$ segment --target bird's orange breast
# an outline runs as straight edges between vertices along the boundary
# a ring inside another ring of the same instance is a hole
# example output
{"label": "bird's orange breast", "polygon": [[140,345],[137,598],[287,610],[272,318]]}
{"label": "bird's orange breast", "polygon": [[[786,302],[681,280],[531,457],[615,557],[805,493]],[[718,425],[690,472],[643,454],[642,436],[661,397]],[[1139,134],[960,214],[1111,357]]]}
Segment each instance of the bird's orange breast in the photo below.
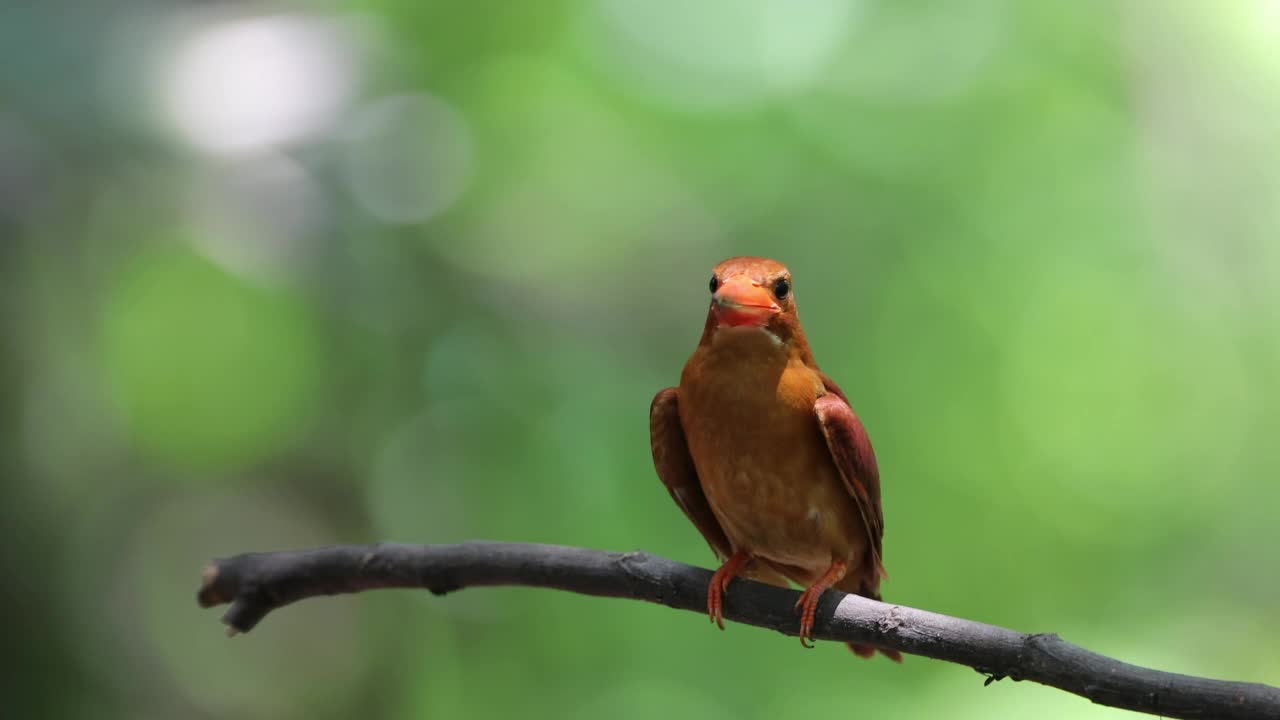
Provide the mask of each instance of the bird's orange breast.
{"label": "bird's orange breast", "polygon": [[[860,519],[827,448],[813,405],[823,391],[820,376],[798,359],[782,356],[771,348],[754,344],[773,342],[760,331],[737,331],[722,342],[701,346],[687,364],[680,383],[680,418],[706,498],[735,550],[746,548],[759,557],[802,569],[816,577],[829,566],[833,558],[860,559],[866,540]],[[809,578],[793,577],[799,583]]]}

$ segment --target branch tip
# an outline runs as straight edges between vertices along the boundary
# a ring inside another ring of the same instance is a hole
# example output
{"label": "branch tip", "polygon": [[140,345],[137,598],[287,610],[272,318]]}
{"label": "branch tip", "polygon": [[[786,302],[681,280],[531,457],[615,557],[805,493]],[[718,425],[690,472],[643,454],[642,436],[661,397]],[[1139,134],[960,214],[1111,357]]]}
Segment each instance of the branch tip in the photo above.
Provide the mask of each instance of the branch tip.
{"label": "branch tip", "polygon": [[215,563],[209,563],[202,568],[201,579],[201,585],[197,595],[198,602],[202,608],[210,608],[228,602],[229,598],[222,597],[218,590],[216,585],[219,578],[219,569]]}

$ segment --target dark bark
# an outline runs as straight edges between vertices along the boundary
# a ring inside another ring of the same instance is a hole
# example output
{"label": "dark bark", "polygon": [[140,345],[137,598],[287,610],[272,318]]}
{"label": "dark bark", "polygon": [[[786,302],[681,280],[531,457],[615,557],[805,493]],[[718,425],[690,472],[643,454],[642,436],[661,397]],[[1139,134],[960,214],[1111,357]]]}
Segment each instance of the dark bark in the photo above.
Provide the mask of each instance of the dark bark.
{"label": "dark bark", "polygon": [[[590,595],[640,600],[704,613],[710,571],[638,552],[620,554],[562,546],[476,542],[457,545],[400,545],[338,546],[306,550],[246,554],[215,561],[206,568],[198,599],[203,607],[231,603],[223,618],[230,634],[249,631],[270,611],[304,598],[383,588],[424,588],[438,595],[475,586],[523,586],[552,588]],[[1096,703],[1172,718],[1280,719],[1280,689],[1260,684],[1207,679],[1148,669],[1114,660],[1065,642],[1053,634],[1031,634],[831,591],[822,598],[814,630],[815,639],[869,644],[972,667],[992,679],[1029,680],[1078,694]],[[797,632],[796,592],[739,579],[725,596],[725,618],[796,636]]]}

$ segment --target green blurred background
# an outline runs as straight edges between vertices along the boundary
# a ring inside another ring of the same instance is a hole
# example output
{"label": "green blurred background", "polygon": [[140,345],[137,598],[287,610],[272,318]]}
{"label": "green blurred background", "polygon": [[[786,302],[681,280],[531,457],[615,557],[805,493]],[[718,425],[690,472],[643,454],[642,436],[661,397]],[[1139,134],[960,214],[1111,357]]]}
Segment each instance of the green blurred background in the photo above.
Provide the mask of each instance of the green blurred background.
{"label": "green blurred background", "polygon": [[883,468],[889,600],[1029,631],[1053,631],[1102,653],[1179,672],[1280,684],[1280,575],[1276,571],[1280,453],[1280,4],[1274,0],[1082,2],[827,0],[437,2],[382,0],[293,4],[59,0],[0,8],[0,309],[7,325],[0,355],[0,567],[11,664],[0,680],[6,716],[76,718],[615,717],[619,718],[956,717],[1118,718],[1124,714],[1033,684],[984,686],[973,670],[912,657],[901,667],[734,624],[717,633],[697,614],[543,591],[487,588],[443,598],[395,591],[301,603],[232,642],[193,600],[201,565],[211,556],[341,542],[496,539],[644,550],[707,566],[713,557],[655,479],[648,450],[647,406],[655,390],[674,383],[702,328],[710,266],[730,254],[768,254],[789,264],[813,348],[868,424]]}

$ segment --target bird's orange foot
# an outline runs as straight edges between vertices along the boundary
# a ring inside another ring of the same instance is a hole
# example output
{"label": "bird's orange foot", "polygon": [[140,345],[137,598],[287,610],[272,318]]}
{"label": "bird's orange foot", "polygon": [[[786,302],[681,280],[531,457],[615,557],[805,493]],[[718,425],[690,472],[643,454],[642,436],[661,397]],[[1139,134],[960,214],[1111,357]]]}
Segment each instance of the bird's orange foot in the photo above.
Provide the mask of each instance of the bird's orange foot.
{"label": "bird's orange foot", "polygon": [[822,588],[815,592],[813,587],[805,590],[797,601],[795,607],[801,609],[800,638],[802,646],[812,649],[812,631],[815,619],[818,600],[821,594],[827,588]]}
{"label": "bird's orange foot", "polygon": [[801,619],[799,636],[802,645],[807,648],[812,648],[812,632],[815,621],[818,602],[823,592],[842,579],[848,571],[848,566],[846,562],[837,559],[833,561],[827,572],[803,592],[797,601],[795,607],[801,610]]}
{"label": "bird's orange foot", "polygon": [[739,550],[724,563],[713,575],[708,590],[707,606],[710,620],[723,630],[724,626],[722,618],[723,597],[731,580],[741,572],[751,558],[750,552]]}

